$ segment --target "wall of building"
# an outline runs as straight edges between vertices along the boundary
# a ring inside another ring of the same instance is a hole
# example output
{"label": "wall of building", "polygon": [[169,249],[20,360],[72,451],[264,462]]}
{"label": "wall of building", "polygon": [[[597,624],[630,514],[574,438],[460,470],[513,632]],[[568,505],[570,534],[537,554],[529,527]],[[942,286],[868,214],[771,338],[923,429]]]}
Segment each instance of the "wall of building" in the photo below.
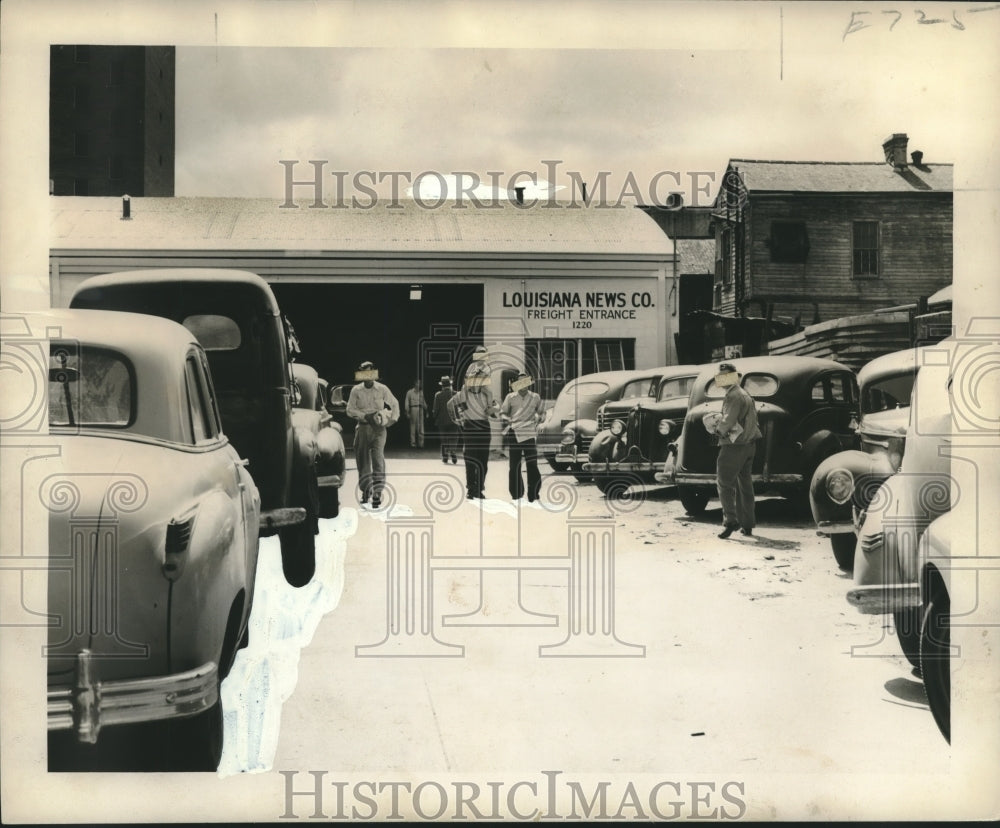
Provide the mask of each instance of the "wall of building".
{"label": "wall of building", "polygon": [[[809,298],[817,302],[820,321],[891,306],[912,303],[952,282],[952,198],[950,193],[923,193],[896,195],[805,195],[754,197],[748,220],[750,239],[747,252],[748,296],[800,294],[804,301],[784,304],[776,309],[784,315],[797,309],[803,314],[803,325],[812,322],[813,308]],[[773,263],[769,244],[772,221],[805,221],[810,246],[805,263]],[[875,277],[854,277],[852,270],[852,223],[856,221],[879,221],[879,274]]]}

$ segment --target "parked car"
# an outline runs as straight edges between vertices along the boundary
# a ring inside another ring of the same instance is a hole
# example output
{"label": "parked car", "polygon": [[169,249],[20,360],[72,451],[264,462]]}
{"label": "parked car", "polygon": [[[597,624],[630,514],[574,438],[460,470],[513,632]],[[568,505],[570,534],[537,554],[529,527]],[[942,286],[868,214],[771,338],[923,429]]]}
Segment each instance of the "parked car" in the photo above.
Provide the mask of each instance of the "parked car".
{"label": "parked car", "polygon": [[656,383],[662,369],[601,372],[581,376],[565,386],[539,426],[536,439],[539,453],[543,455],[553,470],[559,473],[571,472],[581,476],[583,463],[587,461],[590,443],[598,431],[597,412],[602,403],[612,400],[629,400],[648,397],[655,393]]}
{"label": "parked car", "polygon": [[184,325],[198,338],[207,353],[216,387],[224,431],[241,456],[246,459],[262,499],[261,532],[280,535],[283,569],[288,582],[297,587],[310,581],[315,569],[315,535],[318,529],[318,484],[316,480],[315,455],[309,450],[309,434],[296,435],[292,420],[293,382],[290,351],[294,342],[271,289],[261,277],[245,271],[192,268],[116,272],[86,279],[71,297],[70,307],[138,312],[169,318]]}
{"label": "parked car", "polygon": [[[891,614],[900,648],[911,663],[919,667],[921,615],[917,550],[922,535],[931,522],[949,510],[953,504],[949,454],[944,450],[951,439],[952,417],[950,394],[950,367],[943,359],[932,363],[922,359],[911,393],[905,452],[897,473],[887,478],[875,492],[861,517],[853,571],[854,586],[847,594],[848,601],[865,614]],[[927,348],[944,351],[954,347],[954,339]]]}
{"label": "parked car", "polygon": [[353,450],[353,440],[355,421],[347,415],[346,410],[351,391],[356,383],[347,383],[345,384],[337,384],[330,386],[326,406],[327,410],[331,415],[336,423],[340,425],[346,450],[349,452]]}
{"label": "parked car", "polygon": [[[922,536],[918,550],[920,573],[919,583],[921,624],[918,651],[919,666],[929,708],[940,731],[948,742],[951,738],[951,679],[952,657],[950,630],[952,578],[952,538],[961,534],[963,526],[967,527],[976,517],[971,510],[963,509],[945,513],[932,522]],[[976,583],[971,583],[966,594],[977,595]],[[966,576],[978,574],[973,568],[964,569]],[[962,576],[961,571],[955,574],[956,579]]]}
{"label": "parked car", "polygon": [[850,571],[853,566],[857,529],[870,499],[882,482],[897,471],[902,461],[911,392],[916,375],[918,350],[912,348],[880,357],[866,364],[858,374],[860,415],[856,447],[827,458],[818,466],[810,484],[810,503],[818,534],[829,537],[835,558],[842,570]]}
{"label": "parked car", "polygon": [[[752,468],[754,488],[758,494],[773,492],[805,504],[809,483],[816,468],[825,458],[849,446],[853,438],[852,422],[857,396],[856,376],[849,368],[833,360],[792,356],[764,356],[729,360],[741,375],[740,384],[756,401],[759,426],[763,436],[759,441]],[[674,449],[655,479],[659,482],[676,484],[684,509],[690,514],[702,513],[710,499],[717,496],[716,482],[717,438],[709,434],[702,421],[706,414],[721,411],[725,389],[716,385],[717,364],[703,367],[693,386],[683,427]]]}
{"label": "parked car", "polygon": [[[134,314],[64,310],[45,315],[43,324],[59,332],[50,338],[47,401],[49,433],[45,441],[58,446],[59,473],[47,477],[41,494],[49,509],[48,610],[54,622],[47,633],[49,768],[60,769],[65,761],[92,762],[113,729],[122,732],[123,726],[165,720],[167,744],[140,744],[140,751],[162,751],[168,770],[215,770],[221,756],[223,733],[219,688],[247,634],[258,554],[259,492],[242,459],[225,435],[206,353],[192,334],[174,322]],[[130,769],[130,757],[118,757],[124,769]]]}
{"label": "parked car", "polygon": [[636,397],[603,404],[598,412],[598,433],[592,440],[583,470],[593,475],[593,480],[604,493],[623,491],[632,485],[653,483],[655,473],[662,468],[670,445],[680,435],[691,390],[701,366],[681,365],[663,371],[654,397]]}
{"label": "parked car", "polygon": [[327,384],[312,367],[301,363],[294,363],[292,367],[295,381],[295,401],[292,412],[292,418],[296,439],[301,440],[311,435],[314,445],[297,447],[297,452],[306,455],[312,452],[315,456],[316,481],[318,486],[319,518],[333,518],[339,514],[339,491],[345,478],[345,449],[340,428],[326,408]]}

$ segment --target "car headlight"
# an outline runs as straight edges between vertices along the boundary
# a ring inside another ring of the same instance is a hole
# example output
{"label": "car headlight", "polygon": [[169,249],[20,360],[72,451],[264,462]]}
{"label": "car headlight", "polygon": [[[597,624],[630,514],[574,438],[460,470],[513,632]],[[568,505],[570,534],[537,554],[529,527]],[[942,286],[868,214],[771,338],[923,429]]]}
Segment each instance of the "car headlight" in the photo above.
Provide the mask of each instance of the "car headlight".
{"label": "car headlight", "polygon": [[672,432],[674,424],[669,419],[664,419],[659,422],[658,427],[658,433],[664,436],[668,435]]}
{"label": "car headlight", "polygon": [[826,490],[828,495],[833,502],[839,504],[846,503],[851,497],[854,491],[855,485],[853,475],[846,469],[835,469],[828,474],[826,481]]}
{"label": "car headlight", "polygon": [[561,439],[561,445],[566,446],[575,444],[576,436],[574,430],[567,430],[562,432]]}
{"label": "car headlight", "polygon": [[625,422],[619,419],[616,419],[611,423],[610,428],[611,433],[616,436],[620,436],[625,430]]}

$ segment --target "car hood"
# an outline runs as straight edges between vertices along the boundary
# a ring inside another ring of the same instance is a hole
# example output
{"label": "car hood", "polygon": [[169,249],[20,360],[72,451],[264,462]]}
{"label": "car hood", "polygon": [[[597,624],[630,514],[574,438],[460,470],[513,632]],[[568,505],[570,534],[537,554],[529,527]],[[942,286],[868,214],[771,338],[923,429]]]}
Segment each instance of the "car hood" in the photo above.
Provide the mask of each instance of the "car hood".
{"label": "car hood", "polygon": [[871,413],[863,416],[860,426],[860,433],[864,436],[887,437],[905,435],[909,420],[909,407],[900,407],[893,409]]}

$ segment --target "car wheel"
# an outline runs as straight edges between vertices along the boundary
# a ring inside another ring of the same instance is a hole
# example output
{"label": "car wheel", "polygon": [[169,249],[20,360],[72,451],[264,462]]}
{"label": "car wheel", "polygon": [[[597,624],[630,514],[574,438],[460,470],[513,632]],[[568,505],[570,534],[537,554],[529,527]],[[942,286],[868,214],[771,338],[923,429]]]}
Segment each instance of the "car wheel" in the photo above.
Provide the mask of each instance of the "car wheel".
{"label": "car wheel", "polygon": [[698,489],[682,489],[679,493],[679,497],[686,513],[693,516],[701,514],[705,509],[709,500],[709,493]]}
{"label": "car wheel", "polygon": [[840,533],[830,535],[830,540],[834,556],[837,563],[841,570],[848,572],[853,571],[854,560],[857,541],[857,536],[853,533]]}
{"label": "car wheel", "polygon": [[339,488],[332,486],[319,488],[319,517],[324,518],[336,518],[339,514]]}
{"label": "car wheel", "polygon": [[898,611],[893,613],[894,624],[898,641],[901,648],[908,661],[915,667],[920,668],[920,661],[919,654],[921,634],[921,607],[914,607]]}
{"label": "car wheel", "polygon": [[222,757],[224,727],[221,696],[212,707],[194,716],[170,721],[168,731],[169,747],[167,752],[170,758],[170,770],[177,772],[216,772]]}
{"label": "car wheel", "polygon": [[920,668],[928,704],[935,721],[944,738],[950,743],[950,607],[947,595],[940,588],[929,600],[923,618],[920,637]]}
{"label": "car wheel", "polygon": [[311,523],[308,519],[299,524],[282,528],[279,532],[283,573],[288,584],[294,587],[302,587],[311,580],[315,572],[315,537]]}

